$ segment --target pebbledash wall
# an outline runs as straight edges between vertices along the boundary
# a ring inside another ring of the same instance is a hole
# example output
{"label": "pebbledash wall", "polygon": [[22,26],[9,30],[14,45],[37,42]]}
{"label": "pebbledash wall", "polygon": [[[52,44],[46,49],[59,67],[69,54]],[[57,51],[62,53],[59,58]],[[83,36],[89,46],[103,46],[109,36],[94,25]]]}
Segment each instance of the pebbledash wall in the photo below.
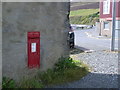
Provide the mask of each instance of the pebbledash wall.
{"label": "pebbledash wall", "polygon": [[[3,76],[5,77],[9,77],[14,79],[17,81],[19,81],[22,77],[33,76],[39,71],[44,71],[48,69],[48,68],[52,68],[57,61],[61,56],[68,56],[69,54],[69,49],[67,43],[67,36],[69,29],[69,9],[70,5],[69,2],[22,2],[4,2],[2,5],[3,26],[2,31],[3,38],[2,45],[3,45],[2,49],[3,55],[2,64]],[[27,32],[29,31],[40,31],[40,54],[41,52],[40,59],[40,68],[38,69],[29,69],[27,66]]]}

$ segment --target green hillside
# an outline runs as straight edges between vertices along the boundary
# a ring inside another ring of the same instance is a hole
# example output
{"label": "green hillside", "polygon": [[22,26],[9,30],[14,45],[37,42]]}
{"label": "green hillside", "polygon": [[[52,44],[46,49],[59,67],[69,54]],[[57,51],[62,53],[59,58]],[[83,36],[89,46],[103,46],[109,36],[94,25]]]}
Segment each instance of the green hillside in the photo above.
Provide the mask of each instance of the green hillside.
{"label": "green hillside", "polygon": [[88,13],[87,10],[85,11],[82,13],[82,11],[80,16],[75,14],[75,16],[70,17],[70,23],[73,24],[84,24],[91,25],[95,24],[95,22],[99,20],[99,12],[97,11],[93,13]]}
{"label": "green hillside", "polygon": [[99,9],[82,9],[78,10],[72,11],[70,13],[70,17],[77,16],[86,16],[99,12]]}

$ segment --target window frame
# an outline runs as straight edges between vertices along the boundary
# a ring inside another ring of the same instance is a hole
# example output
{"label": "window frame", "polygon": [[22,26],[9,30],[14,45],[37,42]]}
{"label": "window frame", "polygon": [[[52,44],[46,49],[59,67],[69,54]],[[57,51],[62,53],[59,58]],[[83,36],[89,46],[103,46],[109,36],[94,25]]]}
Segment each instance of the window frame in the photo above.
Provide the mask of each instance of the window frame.
{"label": "window frame", "polygon": [[103,3],[103,14],[110,14],[110,0],[104,0]]}
{"label": "window frame", "polygon": [[[104,24],[103,28],[105,29],[103,30],[110,30],[110,22],[108,21],[106,21],[102,24]],[[107,28],[105,28],[105,24],[108,24]]]}

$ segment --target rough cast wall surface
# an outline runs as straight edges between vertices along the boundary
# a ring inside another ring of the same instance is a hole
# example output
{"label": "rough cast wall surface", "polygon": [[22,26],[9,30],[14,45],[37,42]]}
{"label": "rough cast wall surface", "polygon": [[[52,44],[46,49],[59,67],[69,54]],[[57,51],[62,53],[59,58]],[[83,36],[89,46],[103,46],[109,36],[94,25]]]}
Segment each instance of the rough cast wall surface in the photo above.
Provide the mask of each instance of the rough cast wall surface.
{"label": "rough cast wall surface", "polygon": [[[2,7],[3,15],[3,29],[2,33],[3,37],[3,44],[2,42],[3,48],[3,69],[3,76],[9,77],[15,79],[15,80],[19,80],[24,76],[31,76],[35,74],[36,74],[37,71],[43,71],[53,67],[54,63],[62,56],[67,56],[69,50],[67,44],[67,35],[69,28],[69,23],[68,19],[69,13],[69,4],[68,2],[58,3],[47,2],[43,3],[41,2],[37,3],[33,2],[16,2],[18,3],[12,2],[3,3]],[[41,57],[40,64],[40,69],[28,69],[27,66],[27,32],[29,31],[40,31],[41,34],[40,39],[41,44],[40,49],[41,54],[40,59]]]}

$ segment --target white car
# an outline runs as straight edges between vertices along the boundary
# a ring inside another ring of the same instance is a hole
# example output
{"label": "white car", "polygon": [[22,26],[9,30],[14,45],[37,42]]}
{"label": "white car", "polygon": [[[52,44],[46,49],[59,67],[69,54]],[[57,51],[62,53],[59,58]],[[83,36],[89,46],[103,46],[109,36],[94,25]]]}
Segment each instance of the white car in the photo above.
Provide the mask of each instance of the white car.
{"label": "white car", "polygon": [[87,28],[89,29],[93,27],[93,25],[88,25]]}

